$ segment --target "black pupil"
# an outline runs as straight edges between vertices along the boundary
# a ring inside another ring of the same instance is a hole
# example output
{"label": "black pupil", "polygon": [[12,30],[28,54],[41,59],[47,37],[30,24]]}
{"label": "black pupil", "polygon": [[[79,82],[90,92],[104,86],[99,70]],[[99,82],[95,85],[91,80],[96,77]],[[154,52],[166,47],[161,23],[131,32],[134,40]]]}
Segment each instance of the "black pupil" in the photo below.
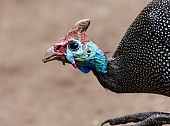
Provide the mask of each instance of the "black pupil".
{"label": "black pupil", "polygon": [[69,44],[69,49],[73,50],[73,51],[77,50],[79,46],[77,42],[73,41]]}

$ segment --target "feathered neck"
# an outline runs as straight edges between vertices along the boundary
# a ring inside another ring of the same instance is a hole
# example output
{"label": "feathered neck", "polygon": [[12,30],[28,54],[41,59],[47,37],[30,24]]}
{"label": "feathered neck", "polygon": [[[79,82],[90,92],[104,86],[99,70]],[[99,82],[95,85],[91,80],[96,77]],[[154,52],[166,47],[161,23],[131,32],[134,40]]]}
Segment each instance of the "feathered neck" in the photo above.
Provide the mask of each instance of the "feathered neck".
{"label": "feathered neck", "polygon": [[107,60],[107,69],[106,67],[107,73],[102,73],[94,69],[92,70],[94,75],[95,75],[100,83],[105,89],[109,89],[110,90],[114,89],[112,84],[110,84],[111,82],[110,78],[111,80],[111,75],[109,70],[110,64],[109,60]]}
{"label": "feathered neck", "polygon": [[117,62],[113,57],[109,59],[107,59],[107,73],[104,74],[95,70],[93,70],[93,73],[97,78],[100,83],[104,88],[114,92],[123,92],[123,90],[121,86],[122,85],[119,85],[117,81],[118,75],[116,71],[117,71],[116,61]]}

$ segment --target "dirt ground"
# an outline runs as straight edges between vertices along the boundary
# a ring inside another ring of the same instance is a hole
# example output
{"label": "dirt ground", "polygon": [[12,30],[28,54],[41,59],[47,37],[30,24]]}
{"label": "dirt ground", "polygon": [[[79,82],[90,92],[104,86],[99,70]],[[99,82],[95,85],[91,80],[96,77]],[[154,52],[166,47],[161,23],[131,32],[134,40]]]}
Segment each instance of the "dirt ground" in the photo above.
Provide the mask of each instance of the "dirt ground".
{"label": "dirt ground", "polygon": [[118,94],[107,91],[100,85],[92,73],[86,75],[75,69],[70,65],[63,66],[61,62],[51,62],[47,64],[43,64],[41,60],[47,48],[60,40],[78,20],[85,18],[90,18],[92,21],[90,28],[88,30],[88,36],[100,46],[103,51],[109,51],[114,52],[119,42],[129,26],[142,9],[151,1],[149,0],[68,0],[0,0],[0,83],[0,126],[96,126],[106,119],[138,112],[151,111],[159,111],[170,112],[170,99],[167,97],[157,95],[141,94]]}

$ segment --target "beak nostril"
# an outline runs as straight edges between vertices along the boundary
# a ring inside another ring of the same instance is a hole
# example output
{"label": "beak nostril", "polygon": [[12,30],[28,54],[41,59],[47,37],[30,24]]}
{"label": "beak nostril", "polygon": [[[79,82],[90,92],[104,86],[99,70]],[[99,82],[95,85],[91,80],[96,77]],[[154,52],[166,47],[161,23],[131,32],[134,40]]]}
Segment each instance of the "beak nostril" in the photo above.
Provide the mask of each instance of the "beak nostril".
{"label": "beak nostril", "polygon": [[54,47],[54,51],[57,51],[63,46],[59,45]]}

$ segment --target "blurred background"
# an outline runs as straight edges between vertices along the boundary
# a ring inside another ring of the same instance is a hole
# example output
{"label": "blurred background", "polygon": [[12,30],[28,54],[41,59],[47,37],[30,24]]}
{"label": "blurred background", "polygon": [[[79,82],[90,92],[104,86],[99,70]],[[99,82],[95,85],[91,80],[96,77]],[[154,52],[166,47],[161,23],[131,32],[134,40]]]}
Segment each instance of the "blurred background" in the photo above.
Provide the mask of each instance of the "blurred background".
{"label": "blurred background", "polygon": [[91,39],[96,42],[103,51],[111,51],[111,55],[114,52],[126,30],[139,13],[151,0],[75,0],[0,0],[0,126],[81,126],[94,126],[99,124],[106,119],[138,112],[151,111],[161,111],[170,112],[169,106],[170,102],[169,98],[162,96],[146,94],[116,94],[105,90],[99,83],[92,73],[86,75],[75,69],[70,65],[63,66],[61,62],[52,62],[45,64],[41,61],[43,56],[48,48],[49,47],[60,40],[78,20],[85,18],[91,18],[91,25],[87,32]]}

